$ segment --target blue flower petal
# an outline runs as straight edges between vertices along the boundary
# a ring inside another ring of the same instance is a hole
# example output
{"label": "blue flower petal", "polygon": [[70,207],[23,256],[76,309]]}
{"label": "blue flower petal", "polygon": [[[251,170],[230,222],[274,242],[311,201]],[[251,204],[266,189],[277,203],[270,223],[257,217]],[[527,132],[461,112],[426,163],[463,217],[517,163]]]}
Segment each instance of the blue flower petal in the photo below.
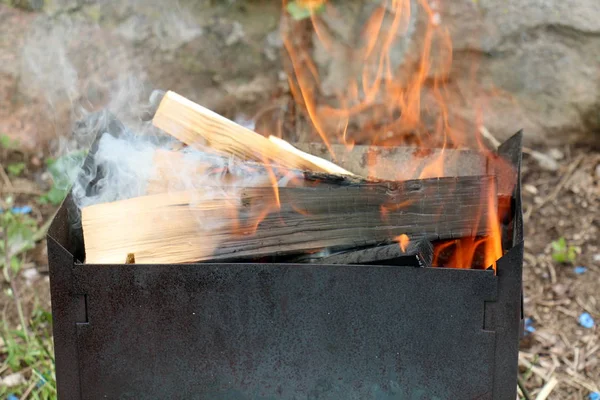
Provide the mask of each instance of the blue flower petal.
{"label": "blue flower petal", "polygon": [[589,400],[600,400],[600,393],[598,392],[593,392],[588,395]]}
{"label": "blue flower petal", "polygon": [[27,206],[18,207],[14,207],[12,208],[12,212],[16,214],[28,214],[32,212],[32,207],[25,205]]}
{"label": "blue flower petal", "polygon": [[11,393],[12,394],[10,394],[7,396],[7,400],[19,400],[19,397],[18,397]]}
{"label": "blue flower petal", "polygon": [[590,314],[586,312],[583,312],[579,317],[579,324],[584,327],[589,329],[593,328],[595,324],[594,320]]}
{"label": "blue flower petal", "polygon": [[586,272],[587,270],[588,269],[584,266],[576,266],[574,269],[575,274],[580,275]]}
{"label": "blue flower petal", "polygon": [[531,318],[527,318],[525,321],[525,330],[530,333],[534,333],[536,330],[536,329],[533,325],[533,321]]}

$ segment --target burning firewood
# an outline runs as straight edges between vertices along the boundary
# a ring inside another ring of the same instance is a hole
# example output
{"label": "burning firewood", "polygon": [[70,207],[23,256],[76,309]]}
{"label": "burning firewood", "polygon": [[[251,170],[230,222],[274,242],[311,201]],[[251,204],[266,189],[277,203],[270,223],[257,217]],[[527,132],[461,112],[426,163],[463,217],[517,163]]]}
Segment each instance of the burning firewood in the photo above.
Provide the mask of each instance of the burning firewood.
{"label": "burning firewood", "polygon": [[286,168],[340,174],[352,175],[352,173],[326,160],[302,152],[283,140],[269,139],[189,100],[169,90],[165,95],[160,104],[153,119],[153,124],[183,142],[191,146],[209,147],[222,154],[235,156],[243,160],[249,160],[265,163],[272,163]]}
{"label": "burning firewood", "polygon": [[158,150],[154,153],[153,160],[153,171],[146,185],[146,195],[164,193],[170,191],[179,191],[193,188],[206,183],[202,179],[206,180],[213,179],[210,183],[214,186],[218,185],[229,186],[235,183],[235,177],[226,169],[219,171],[215,171],[215,165],[208,160],[189,158],[183,153],[178,151]]}
{"label": "burning firewood", "polygon": [[310,261],[321,264],[368,265],[410,265],[423,267],[427,266],[431,266],[433,258],[433,248],[430,242],[424,238],[418,241],[409,241],[408,245],[404,247],[399,243],[371,247],[363,249],[347,251],[316,259]]}
{"label": "burning firewood", "polygon": [[323,183],[344,184],[367,182],[362,178],[352,175],[344,175],[288,169],[255,162],[245,162],[229,163],[224,158],[214,157],[210,160],[195,157],[191,153],[185,154],[176,151],[158,150],[154,153],[153,162],[153,172],[146,183],[146,194],[150,195],[164,193],[170,191],[180,191],[201,188],[207,186],[236,187],[313,186],[317,180]]}
{"label": "burning firewood", "polygon": [[187,191],[146,196],[85,207],[81,210],[87,263],[120,263],[129,252],[135,253],[137,263],[170,263],[249,258],[300,253],[326,248],[357,248],[391,241],[403,233],[413,241],[423,238],[431,240],[489,234],[487,200],[496,185],[493,177],[468,177],[427,179],[398,182],[373,182],[350,179],[327,182],[322,175],[314,187],[251,188]]}
{"label": "burning firewood", "polygon": [[[351,148],[341,144],[333,144],[329,146],[335,157],[336,164],[358,175],[386,180],[402,180],[432,177],[492,175],[488,169],[488,161],[485,154],[473,150],[463,149],[430,149],[414,147],[384,147],[360,145],[356,145]],[[300,149],[332,161],[333,157],[326,145],[317,143],[301,143],[297,144]]]}
{"label": "burning firewood", "polygon": [[[177,151],[158,150],[154,153],[153,162],[153,171],[148,180],[146,187],[146,194],[150,195],[168,192],[195,189],[207,186],[238,187],[272,187],[274,184],[273,180],[277,180],[287,177],[285,181],[288,185],[290,179],[303,179],[307,171],[293,170],[255,162],[240,162],[230,163],[224,158],[213,156],[209,159],[195,157],[190,153],[185,154]],[[351,175],[340,175],[340,177],[351,178]]]}
{"label": "burning firewood", "polygon": [[394,246],[406,253],[405,244],[415,245],[422,239],[429,241],[493,234],[492,224],[498,205],[495,178],[487,174],[478,161],[478,175],[394,181],[388,180],[367,180],[321,158],[305,153],[279,138],[266,138],[239,125],[172,92],[167,92],[154,116],[154,124],[192,147],[182,151],[158,150],[154,151],[154,172],[146,183],[144,196],[83,207],[81,211],[87,263],[119,263],[131,252],[138,263],[171,263],[226,260],[246,260],[313,253],[323,249],[347,252],[339,257],[377,263],[402,258],[397,248],[378,248],[401,236],[407,240]]}

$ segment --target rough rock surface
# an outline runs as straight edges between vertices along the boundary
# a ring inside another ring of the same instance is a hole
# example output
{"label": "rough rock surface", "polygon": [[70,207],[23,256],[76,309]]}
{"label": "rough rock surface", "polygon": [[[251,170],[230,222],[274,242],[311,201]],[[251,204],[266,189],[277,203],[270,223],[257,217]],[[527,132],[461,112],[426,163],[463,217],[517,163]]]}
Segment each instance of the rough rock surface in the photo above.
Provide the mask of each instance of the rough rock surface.
{"label": "rough rock surface", "polygon": [[[91,0],[46,0],[40,11],[40,2],[0,0],[0,132],[19,137],[29,146],[68,131],[67,125],[80,111],[76,104],[92,110],[110,104],[113,111],[122,112],[135,104],[135,96],[146,96],[150,88],[173,89],[220,112],[232,115],[239,106],[250,105],[257,109],[265,105],[265,101],[287,85],[282,70],[282,44],[278,33],[281,9],[278,1],[231,0],[227,1],[181,1],[176,5],[156,0],[95,1]],[[430,0],[436,19],[451,31],[454,49],[451,82],[463,98],[450,106],[459,118],[473,121],[478,117],[467,105],[485,102],[485,126],[501,140],[520,128],[526,129],[527,142],[552,144],[578,141],[599,142],[600,122],[600,2],[596,0],[561,1],[557,0],[459,0],[448,2]],[[353,27],[367,16],[373,8],[373,0],[345,2],[344,17],[328,21],[332,30],[351,47],[358,36]],[[422,7],[416,7],[405,36],[391,52],[393,65],[400,65],[418,45],[425,14]],[[324,71],[323,90],[335,90],[340,69],[316,47],[314,55],[320,70]],[[477,91],[472,90],[470,70],[475,55],[478,61]]]}
{"label": "rough rock surface", "polygon": [[[499,109],[489,128],[504,135],[511,134],[507,122],[527,129],[529,138],[536,141],[560,142],[575,141],[584,137],[597,145],[600,141],[600,2],[593,0],[564,1],[556,0],[510,0],[499,2],[491,0],[462,0],[450,2],[450,26],[457,27],[453,37],[473,37],[479,24],[485,32],[472,44],[467,41],[456,41],[457,59],[460,60],[461,51],[478,51],[485,55],[482,65],[484,83],[495,86],[511,96],[499,98],[489,106],[497,105]],[[478,18],[465,18],[464,9],[473,9]]]}
{"label": "rough rock surface", "polygon": [[[452,120],[475,122],[480,120],[499,139],[504,140],[521,128],[526,131],[526,142],[550,144],[587,141],[600,144],[600,3],[596,0],[569,1],[547,0],[510,0],[501,2],[490,0],[456,0],[445,2],[430,0],[431,16],[426,13],[420,2],[413,1],[412,10],[405,34],[398,37],[389,55],[394,68],[415,60],[413,56],[421,54],[427,21],[432,20],[449,31],[453,50],[452,69],[447,83],[451,100],[448,105]],[[365,42],[356,33],[373,10],[373,1],[362,2],[362,7],[349,7],[338,0],[339,13],[334,17],[326,14],[322,17],[338,43],[326,51],[318,43],[313,53],[320,69],[323,94],[327,95],[344,88],[353,77],[359,82],[363,65],[352,71],[350,60],[359,58],[353,52]],[[440,70],[439,60],[443,59],[443,47],[434,41],[431,57],[432,65],[430,77]],[[482,116],[473,106],[482,106]],[[383,30],[390,26],[384,19]]]}
{"label": "rough rock surface", "polygon": [[23,145],[31,147],[68,133],[70,123],[81,116],[82,112],[108,106],[115,113],[125,115],[134,107],[138,107],[153,89],[174,90],[217,111],[232,115],[235,108],[248,103],[258,103],[272,93],[281,81],[280,54],[281,43],[276,39],[281,7],[253,2],[236,2],[192,1],[176,3],[136,0],[116,1],[46,0],[42,12],[31,12],[4,4],[0,1],[0,132],[20,139]]}

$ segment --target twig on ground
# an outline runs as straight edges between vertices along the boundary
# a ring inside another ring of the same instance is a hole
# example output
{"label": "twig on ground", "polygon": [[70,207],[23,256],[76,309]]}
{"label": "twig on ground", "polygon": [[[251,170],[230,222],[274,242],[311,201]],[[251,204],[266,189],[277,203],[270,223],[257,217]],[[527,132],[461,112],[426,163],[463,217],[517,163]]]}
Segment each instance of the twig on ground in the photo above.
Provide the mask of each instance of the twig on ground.
{"label": "twig on ground", "polygon": [[545,371],[541,368],[532,364],[532,363],[522,358],[519,358],[519,364],[520,364],[529,369],[532,373],[536,375],[545,381],[547,380],[547,377]]}
{"label": "twig on ground", "polygon": [[573,366],[576,372],[577,372],[581,369],[579,369],[580,363],[581,362],[580,355],[581,349],[578,347],[574,347],[573,352],[574,355]]}
{"label": "twig on ground", "polygon": [[559,335],[567,347],[572,348],[573,346],[564,333],[565,332],[559,331]]}
{"label": "twig on ground", "polygon": [[595,316],[599,314],[600,314],[599,312],[588,305],[578,296],[576,296],[575,299],[576,303],[585,310],[591,314]]}
{"label": "twig on ground", "polygon": [[[49,381],[46,381],[46,377],[45,377],[39,373],[36,369],[33,369],[32,372],[39,378],[45,381],[44,386],[44,387],[48,388],[54,393],[56,393],[56,387],[52,385]],[[54,359],[52,358],[51,357],[52,363],[54,363]]]}
{"label": "twig on ground", "polygon": [[7,189],[3,188],[0,189],[0,193],[5,194],[15,194],[34,195],[39,196],[43,195],[43,192],[35,189],[20,188],[16,188],[12,185],[11,187]]}
{"label": "twig on ground", "polygon": [[569,166],[567,171],[556,186],[552,193],[545,198],[537,205],[537,209],[541,208],[547,203],[554,200],[558,196],[565,185],[569,181],[576,169],[584,158],[584,155],[579,155]]}
{"label": "twig on ground", "polygon": [[497,149],[501,144],[491,133],[485,126],[481,125],[479,127],[479,131],[482,135],[485,138]]}
{"label": "twig on ground", "polygon": [[[485,126],[481,125],[478,128],[483,137],[487,139],[493,146],[497,148],[501,145],[501,142],[497,139],[493,135]],[[522,152],[526,154],[532,155],[537,154],[543,154],[541,153],[525,146],[522,147]]]}
{"label": "twig on ground", "polygon": [[537,396],[535,400],[546,400],[548,397],[552,392],[558,383],[558,381],[556,377],[552,377],[544,386]]}
{"label": "twig on ground", "polygon": [[44,223],[34,234],[32,238],[34,242],[37,242],[43,239],[44,239],[49,228],[56,215],[56,210]]}
{"label": "twig on ground", "polygon": [[29,396],[37,384],[37,382],[33,382],[27,389],[20,398],[20,400],[26,400]]}
{"label": "twig on ground", "polygon": [[[522,152],[530,156],[535,159],[542,168],[553,171],[557,170],[559,166],[555,159],[548,155],[532,149],[525,146],[522,147]],[[487,139],[495,148],[498,148],[501,144],[491,133],[485,126],[479,126],[479,130],[483,137]]]}
{"label": "twig on ground", "polygon": [[596,385],[589,382],[584,378],[571,372],[568,372],[570,376],[565,378],[564,382],[574,387],[582,387],[591,392],[595,392],[599,391],[599,389]]}
{"label": "twig on ground", "polygon": [[532,398],[527,389],[526,388],[525,383],[519,375],[517,378],[518,385],[521,392],[525,400],[532,400]]}
{"label": "twig on ground", "polygon": [[556,309],[557,311],[562,313],[566,315],[574,318],[578,318],[578,314],[575,312],[567,309],[561,306],[556,307]]}
{"label": "twig on ground", "polygon": [[549,301],[541,300],[537,300],[536,303],[543,306],[549,307],[553,307],[561,305],[566,305],[570,304],[570,299],[561,299],[559,300],[547,300]]}
{"label": "twig on ground", "polygon": [[560,357],[560,361],[562,365],[566,366],[566,369],[564,370],[569,370],[570,368],[573,372],[574,370],[574,366],[573,362],[569,359],[568,359],[566,355],[561,355]]}
{"label": "twig on ground", "polygon": [[596,354],[597,351],[600,350],[600,345],[595,345],[585,353],[585,358],[589,358],[591,355]]}
{"label": "twig on ground", "polygon": [[5,169],[1,162],[0,164],[0,176],[2,179],[4,184],[8,190],[6,191],[11,192],[15,189],[14,188],[10,179],[7,174]]}
{"label": "twig on ground", "polygon": [[524,222],[528,222],[532,214],[534,207],[530,205],[526,207],[526,211],[525,211],[523,216]]}
{"label": "twig on ground", "polygon": [[556,271],[552,262],[548,262],[547,265],[552,284],[556,284],[557,282],[557,276]]}
{"label": "twig on ground", "polygon": [[20,299],[16,281],[16,277],[11,274],[11,256],[9,249],[10,249],[8,241],[8,233],[5,227],[3,229],[4,243],[5,267],[7,271],[13,298],[18,314],[21,327],[25,336],[26,342],[29,343],[30,338],[29,334],[29,330],[26,323],[21,302],[20,303]]}

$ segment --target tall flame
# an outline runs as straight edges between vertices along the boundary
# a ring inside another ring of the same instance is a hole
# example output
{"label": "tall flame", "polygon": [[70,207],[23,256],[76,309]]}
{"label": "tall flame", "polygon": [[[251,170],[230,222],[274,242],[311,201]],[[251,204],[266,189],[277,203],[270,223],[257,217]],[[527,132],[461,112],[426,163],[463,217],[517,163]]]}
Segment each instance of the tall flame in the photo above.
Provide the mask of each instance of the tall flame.
{"label": "tall flame", "polygon": [[[397,179],[445,177],[445,167],[451,163],[447,149],[469,146],[478,148],[491,158],[492,154],[478,138],[478,132],[472,132],[478,140],[470,140],[464,127],[450,123],[451,92],[447,86],[452,60],[452,41],[448,30],[443,26],[438,2],[434,0],[414,0],[423,18],[418,18],[410,0],[383,0],[376,6],[359,31],[357,43],[349,43],[333,30],[329,22],[345,14],[339,10],[347,5],[340,3],[339,9],[327,0],[296,0],[295,5],[309,11],[310,17],[302,21],[294,21],[288,14],[284,14],[282,29],[283,44],[291,61],[288,76],[292,96],[305,112],[315,130],[334,158],[331,142],[344,143],[350,148],[356,143],[384,146],[408,145],[423,148],[440,148],[439,155],[421,169],[416,160],[414,171],[399,171]],[[502,255],[500,216],[498,210],[497,194],[495,190],[483,199],[478,211],[479,220],[485,214],[488,221],[476,221],[486,224],[492,232],[484,238],[466,238],[437,246],[435,257],[437,264],[442,253],[452,250],[451,258],[446,257],[443,265],[459,268],[471,268],[478,253],[483,252],[483,265],[495,267],[495,263]],[[342,84],[326,87],[327,74],[320,70],[315,58],[315,47],[327,55],[337,69],[334,73]],[[401,64],[396,58],[398,46],[407,48]],[[381,209],[384,220],[389,209],[400,208],[404,205],[391,205]],[[420,33],[415,40],[408,40],[416,28]],[[288,0],[283,0],[284,10],[289,6]],[[401,247],[407,238],[399,241]]]}
{"label": "tall flame", "polygon": [[[433,107],[438,111],[434,125],[436,135],[420,135],[416,137],[419,145],[431,145],[446,141],[446,135],[452,134],[448,121],[445,81],[452,62],[452,48],[449,33],[439,23],[439,14],[424,0],[419,1],[427,16],[427,24],[419,57],[408,56],[407,64],[417,64],[412,72],[400,71],[392,63],[392,52],[397,42],[406,36],[411,20],[411,5],[409,0],[384,1],[373,12],[361,30],[360,43],[356,49],[345,48],[344,56],[353,64],[362,65],[362,71],[352,74],[354,65],[348,66],[347,77],[341,89],[328,96],[324,95],[322,88],[322,78],[308,48],[297,37],[302,25],[288,21],[283,33],[283,42],[291,60],[292,68],[290,81],[293,94],[299,104],[304,106],[317,132],[328,146],[332,139],[343,142],[347,139],[348,125],[369,114],[373,116],[375,128],[363,133],[371,135],[366,140],[372,144],[383,145],[387,143],[397,145],[407,140],[406,133],[426,131],[423,121],[423,86],[431,80]],[[312,31],[321,45],[329,54],[332,59],[340,58],[337,48],[349,45],[336,43],[334,36],[318,14],[312,13],[310,20]],[[306,1],[298,3],[313,5],[311,9],[318,9],[326,3],[324,14],[339,15],[332,4],[322,1]],[[459,135],[452,138],[456,143],[461,141]]]}

